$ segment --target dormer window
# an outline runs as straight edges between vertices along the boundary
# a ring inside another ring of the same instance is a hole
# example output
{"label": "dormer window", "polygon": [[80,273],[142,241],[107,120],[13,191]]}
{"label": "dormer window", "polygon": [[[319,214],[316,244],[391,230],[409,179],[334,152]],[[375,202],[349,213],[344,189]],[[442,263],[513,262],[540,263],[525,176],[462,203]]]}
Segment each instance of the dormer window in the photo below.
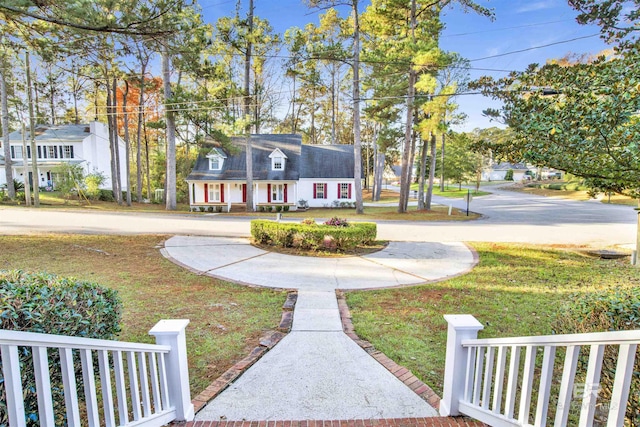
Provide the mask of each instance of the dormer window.
{"label": "dormer window", "polygon": [[222,170],[223,164],[226,157],[222,151],[216,148],[215,148],[206,156],[209,160],[209,170],[218,171]]}
{"label": "dormer window", "polygon": [[287,157],[280,149],[276,149],[271,153],[269,157],[271,158],[272,166],[272,170],[277,171],[281,171],[285,169],[285,164]]}

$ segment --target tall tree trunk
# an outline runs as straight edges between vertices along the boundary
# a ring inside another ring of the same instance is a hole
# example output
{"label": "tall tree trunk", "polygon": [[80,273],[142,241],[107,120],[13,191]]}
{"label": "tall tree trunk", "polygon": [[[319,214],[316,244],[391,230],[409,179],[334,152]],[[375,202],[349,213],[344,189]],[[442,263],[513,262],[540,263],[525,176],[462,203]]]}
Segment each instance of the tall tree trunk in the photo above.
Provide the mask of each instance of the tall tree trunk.
{"label": "tall tree trunk", "polygon": [[336,92],[335,88],[336,70],[335,61],[332,61],[332,69],[331,74],[332,78],[331,91],[331,105],[332,109],[331,116],[331,124],[332,128],[331,133],[331,138],[332,144],[336,144]]}
{"label": "tall tree trunk", "polygon": [[[2,118],[1,120],[3,140],[3,150],[5,162],[5,177],[7,185],[7,191],[10,199],[15,199],[16,194],[13,179],[13,170],[10,147],[9,136],[9,121],[8,96],[6,82],[7,63],[6,56],[3,51],[0,58],[0,94],[1,114]],[[0,37],[0,44],[2,41],[2,37]]]}
{"label": "tall tree trunk", "polygon": [[113,142],[115,158],[116,186],[117,184],[117,195],[116,199],[119,205],[123,204],[122,188],[121,165],[120,159],[119,140],[118,130],[117,113],[117,80],[118,79],[114,78],[112,83],[113,91],[112,99],[113,103],[113,125],[114,131],[113,138]]}
{"label": "tall tree trunk", "polygon": [[145,157],[146,179],[147,177],[146,183],[147,195],[149,200],[152,200],[151,186],[150,177],[150,161],[149,142],[147,133],[146,122],[146,117],[143,121],[144,132],[143,133],[144,137],[145,149]]}
{"label": "tall tree trunk", "polygon": [[378,148],[377,158],[378,172],[377,176],[375,177],[376,183],[376,191],[374,197],[374,201],[379,201],[381,197],[381,194],[383,179],[385,164],[385,160],[386,156],[384,151],[382,151]]}
{"label": "tall tree trunk", "polygon": [[431,210],[433,189],[435,173],[436,161],[436,145],[437,145],[435,133],[432,133],[430,140],[430,163],[428,185],[425,206],[427,210]]}
{"label": "tall tree trunk", "polygon": [[[405,130],[405,139],[402,160],[401,180],[400,197],[398,209],[399,214],[407,212],[409,194],[411,182],[411,170],[412,164],[410,164],[412,135],[414,111],[414,104],[416,76],[416,72],[411,66],[409,70],[407,101],[407,106]],[[412,0],[411,5],[411,33],[412,39],[415,43],[416,11],[416,0]]]}
{"label": "tall tree trunk", "polygon": [[295,111],[296,89],[296,76],[294,71],[293,76],[293,88],[292,109],[291,113],[292,127],[292,133],[295,134],[296,132],[296,126],[297,116]]}
{"label": "tall tree trunk", "polygon": [[444,130],[442,134],[441,159],[441,164],[440,191],[443,193],[445,190],[445,134]]}
{"label": "tall tree trunk", "polygon": [[316,137],[315,126],[315,122],[316,100],[316,89],[314,85],[312,92],[312,102],[310,111],[311,117],[310,130],[311,144],[317,144]]}
{"label": "tall tree trunk", "polygon": [[425,196],[424,192],[425,188],[425,176],[427,157],[427,143],[423,139],[421,147],[421,153],[420,168],[418,180],[419,189],[418,194],[418,210],[425,210]]}
{"label": "tall tree trunk", "polygon": [[23,162],[23,180],[24,186],[25,202],[26,206],[32,206],[31,193],[29,179],[29,172],[28,165],[29,165],[27,153],[26,128],[25,124],[22,122],[22,140]]}
{"label": "tall tree trunk", "polygon": [[170,59],[168,49],[163,50],[162,61],[165,106],[166,122],[167,153],[166,160],[166,185],[165,189],[166,207],[167,210],[176,210],[176,146],[175,123],[175,115],[172,109],[166,106],[169,102],[172,96],[170,82]]}
{"label": "tall tree trunk", "polygon": [[[252,145],[250,131],[250,122],[245,126],[246,140],[246,211],[250,212],[254,210],[253,197],[253,173],[252,150]],[[250,73],[252,49],[251,37],[248,38],[244,68],[244,112],[245,120],[249,120],[251,114],[250,85]],[[254,5],[253,0],[249,0],[248,33],[251,34],[253,30],[253,21]]]}
{"label": "tall tree trunk", "polygon": [[127,80],[125,80],[125,90],[123,96],[123,102],[122,106],[123,114],[124,129],[125,149],[126,162],[125,165],[125,179],[127,184],[126,195],[126,202],[127,206],[131,206],[132,202],[131,192],[130,177],[130,143],[129,126],[127,106],[127,99],[129,91],[129,84]]}
{"label": "tall tree trunk", "polygon": [[[138,104],[137,125],[137,135],[136,158],[136,184],[137,198],[138,202],[142,202],[142,147],[141,149],[142,141],[142,124],[143,120],[144,88],[145,86],[144,79],[146,64],[141,67],[140,79],[141,79],[139,100]],[[146,198],[151,199],[151,197],[148,193]]]}
{"label": "tall tree trunk", "polygon": [[358,0],[352,0],[354,25],[353,64],[353,110],[354,118],[353,122],[354,140],[354,182],[356,201],[356,214],[363,214],[362,187],[362,161],[361,138],[360,103],[360,80],[359,76],[360,48],[360,30],[359,23]]}
{"label": "tall tree trunk", "polygon": [[[30,137],[30,144],[33,162],[31,162],[32,170],[34,204],[35,208],[40,206],[39,197],[39,180],[38,167],[36,159],[37,155],[35,137],[35,118],[32,93],[32,86],[30,65],[29,52],[27,51],[25,55],[27,85],[28,91],[29,115]],[[27,153],[23,153],[23,157],[24,161],[27,161]]]}
{"label": "tall tree trunk", "polygon": [[[111,185],[114,198],[117,202],[118,198],[117,193],[118,190],[117,183],[113,137],[115,133],[115,129],[113,120],[115,116],[113,109],[113,96],[115,96],[112,92],[108,70],[105,70],[104,74],[106,83],[106,102],[107,124],[109,135],[110,164],[111,174]],[[97,100],[96,102],[96,110],[97,108]]]}

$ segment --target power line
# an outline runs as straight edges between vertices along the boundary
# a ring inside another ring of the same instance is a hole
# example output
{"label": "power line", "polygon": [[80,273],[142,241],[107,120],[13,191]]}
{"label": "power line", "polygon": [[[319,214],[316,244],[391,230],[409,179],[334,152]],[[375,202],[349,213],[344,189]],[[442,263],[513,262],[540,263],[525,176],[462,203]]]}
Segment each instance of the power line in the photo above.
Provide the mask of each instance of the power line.
{"label": "power line", "polygon": [[547,25],[557,23],[572,21],[572,19],[565,19],[563,20],[559,20],[528,24],[516,26],[507,27],[491,29],[471,32],[442,35],[443,38],[450,37],[455,37],[462,36],[479,34],[492,32],[496,32],[514,29],[528,28],[531,27]]}
{"label": "power line", "polygon": [[584,39],[595,37],[600,35],[599,33],[574,38],[546,44],[523,49],[498,54],[469,60],[471,62],[479,61],[489,59],[520,53],[533,50],[547,47],[555,45],[567,43],[579,40]]}

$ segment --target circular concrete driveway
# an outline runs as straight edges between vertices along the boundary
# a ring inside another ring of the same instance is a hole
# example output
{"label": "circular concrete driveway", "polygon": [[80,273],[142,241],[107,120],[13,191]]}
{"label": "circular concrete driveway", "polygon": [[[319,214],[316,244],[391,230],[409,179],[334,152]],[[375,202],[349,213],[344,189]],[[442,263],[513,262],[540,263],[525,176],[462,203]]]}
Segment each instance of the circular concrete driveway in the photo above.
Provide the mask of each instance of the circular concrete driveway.
{"label": "circular concrete driveway", "polygon": [[250,245],[248,239],[189,236],[174,236],[166,241],[162,252],[165,257],[197,273],[240,283],[275,288],[291,288],[310,291],[328,291],[338,289],[367,289],[414,285],[449,278],[469,271],[477,262],[477,255],[463,243],[453,242],[442,243],[430,242],[391,242],[381,251],[363,256],[324,258],[286,255],[262,250]]}

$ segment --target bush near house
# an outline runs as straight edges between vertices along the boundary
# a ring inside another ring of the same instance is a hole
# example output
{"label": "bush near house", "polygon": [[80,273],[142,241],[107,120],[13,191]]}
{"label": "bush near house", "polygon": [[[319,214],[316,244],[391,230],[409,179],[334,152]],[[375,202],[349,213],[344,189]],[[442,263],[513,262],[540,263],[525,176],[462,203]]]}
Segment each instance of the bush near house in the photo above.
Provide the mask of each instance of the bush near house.
{"label": "bush near house", "polygon": [[376,223],[351,223],[346,226],[339,226],[323,224],[312,224],[307,221],[303,224],[293,223],[282,223],[265,220],[252,220],[251,225],[251,234],[256,243],[289,248],[296,248],[308,250],[329,250],[343,251],[352,249],[358,246],[370,244],[376,240],[377,228]]}
{"label": "bush near house", "polygon": [[[18,270],[0,270],[0,328],[2,329],[102,339],[114,339],[120,331],[121,303],[116,291],[93,283],[41,273],[37,274],[28,274]],[[35,378],[31,369],[33,362],[30,348],[22,347],[20,351],[20,361],[27,426],[39,426]],[[56,425],[65,425],[65,412],[62,379],[59,354],[52,350],[49,354],[49,364]],[[8,425],[5,391],[3,387],[0,391],[0,425]],[[76,379],[81,389],[82,379],[80,364],[76,364]],[[4,380],[0,370],[0,384]]]}
{"label": "bush near house", "polygon": [[[563,305],[553,326],[555,333],[563,334],[640,329],[640,288],[630,288],[574,295],[569,302]],[[600,385],[599,396],[608,401],[611,396],[616,371],[617,349],[612,346],[607,346],[605,350]],[[626,415],[626,421],[635,426],[640,425],[640,394],[640,357],[636,357]],[[588,362],[589,352],[585,351],[580,353],[579,363],[585,371]]]}

